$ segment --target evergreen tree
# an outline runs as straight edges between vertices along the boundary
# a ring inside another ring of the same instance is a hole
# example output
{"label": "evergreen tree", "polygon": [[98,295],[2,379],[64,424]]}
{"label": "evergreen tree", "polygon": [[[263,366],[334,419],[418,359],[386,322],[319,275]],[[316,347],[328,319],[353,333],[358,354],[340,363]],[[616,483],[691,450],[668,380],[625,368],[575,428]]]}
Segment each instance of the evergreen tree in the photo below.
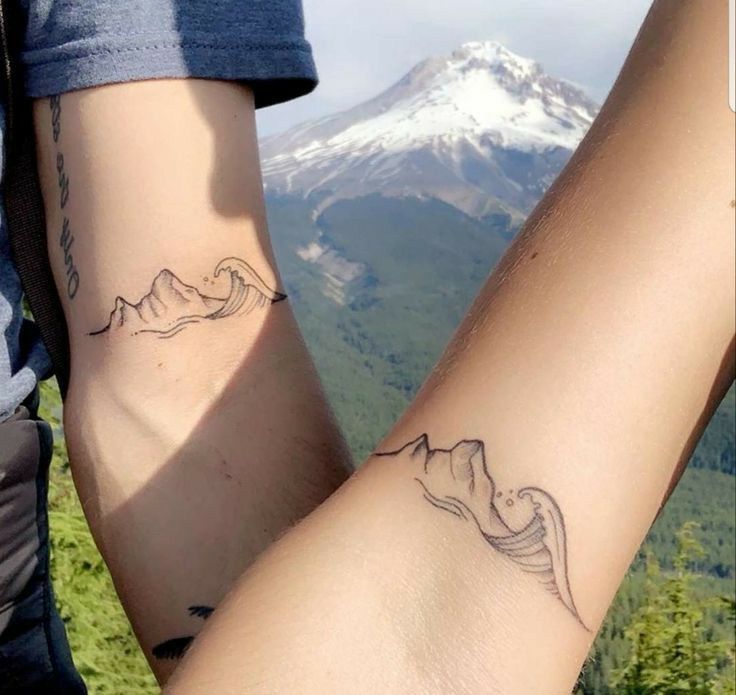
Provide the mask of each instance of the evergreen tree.
{"label": "evergreen tree", "polygon": [[694,575],[690,566],[705,553],[693,534],[698,525],[688,521],[677,534],[677,553],[674,560],[674,571],[668,575],[662,575],[658,563],[650,553],[647,560],[646,602],[636,613],[625,634],[631,645],[631,650],[627,665],[615,674],[612,685],[615,691],[629,695],[669,694],[710,695],[717,693],[733,693],[733,643],[722,640],[709,640],[706,630],[705,615],[707,611],[724,611],[723,601],[699,600],[693,589]]}

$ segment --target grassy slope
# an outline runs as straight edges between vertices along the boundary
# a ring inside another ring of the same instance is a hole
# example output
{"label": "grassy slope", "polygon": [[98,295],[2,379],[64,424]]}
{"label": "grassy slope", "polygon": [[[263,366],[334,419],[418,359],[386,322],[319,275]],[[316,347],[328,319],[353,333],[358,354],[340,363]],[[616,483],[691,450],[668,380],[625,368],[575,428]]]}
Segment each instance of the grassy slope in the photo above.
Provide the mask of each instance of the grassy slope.
{"label": "grassy slope", "polygon": [[55,429],[54,455],[50,475],[51,570],[59,611],[66,625],[75,663],[86,682],[91,694],[130,695],[144,695],[160,692],[138,645],[115,592],[109,573],[92,539],[72,482],[59,422],[61,407],[59,394],[54,381],[42,384],[42,415]]}

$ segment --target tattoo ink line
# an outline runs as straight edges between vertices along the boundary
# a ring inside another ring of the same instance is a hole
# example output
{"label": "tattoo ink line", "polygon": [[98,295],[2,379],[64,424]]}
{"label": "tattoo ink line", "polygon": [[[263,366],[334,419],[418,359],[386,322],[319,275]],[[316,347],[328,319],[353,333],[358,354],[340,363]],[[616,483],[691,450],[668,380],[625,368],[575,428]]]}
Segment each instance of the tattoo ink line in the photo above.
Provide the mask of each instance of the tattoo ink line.
{"label": "tattoo ink line", "polygon": [[[255,310],[286,299],[286,295],[270,288],[254,269],[241,259],[230,257],[219,261],[212,276],[216,279],[222,275],[229,277],[229,293],[227,297],[219,298],[203,294],[195,287],[185,284],[170,270],[164,269],[156,276],[148,293],[135,304],[117,296],[107,324],[100,329],[90,332],[91,337],[106,334],[126,334],[132,336],[151,334],[160,339],[171,339],[191,325],[238,315],[246,315]],[[208,286],[212,282],[206,279]]]}
{"label": "tattoo ink line", "polygon": [[51,115],[52,136],[56,147],[56,162],[57,182],[59,193],[59,208],[62,213],[62,226],[59,238],[59,245],[63,252],[64,261],[66,272],[66,285],[67,295],[70,300],[74,299],[78,291],[80,283],[80,275],[73,258],[72,247],[75,239],[70,228],[70,220],[64,212],[70,197],[70,180],[65,168],[64,156],[60,149],[59,144],[61,133],[61,99],[60,95],[49,96],[49,104]]}
{"label": "tattoo ink line", "polygon": [[[191,645],[194,640],[194,636],[186,636],[182,637],[178,637],[167,640],[153,647],[152,652],[153,656],[159,659],[178,659],[183,657]],[[207,606],[189,606],[188,611],[190,616],[207,620],[214,611],[214,608]]]}
{"label": "tattoo ink line", "polygon": [[428,435],[424,434],[396,451],[376,453],[376,456],[392,458],[419,469],[415,479],[422,489],[423,497],[435,508],[475,524],[487,544],[510,559],[523,571],[530,574],[550,593],[561,602],[584,629],[590,631],[581,619],[574,601],[568,575],[567,539],[563,514],[555,500],[544,490],[534,487],[509,490],[505,505],[508,509],[514,505],[514,500],[528,500],[531,505],[531,518],[521,530],[515,532],[506,522],[495,500],[505,496],[504,492],[498,491],[487,469],[483,442],[479,440],[461,440],[450,449],[430,449]]}

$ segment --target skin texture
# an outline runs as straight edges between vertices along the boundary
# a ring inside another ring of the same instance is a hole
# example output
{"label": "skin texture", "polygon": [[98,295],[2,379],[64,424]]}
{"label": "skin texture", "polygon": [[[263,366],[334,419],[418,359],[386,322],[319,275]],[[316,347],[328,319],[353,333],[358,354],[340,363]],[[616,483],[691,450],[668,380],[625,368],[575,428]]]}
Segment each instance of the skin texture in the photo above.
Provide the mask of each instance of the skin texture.
{"label": "skin texture", "polygon": [[[359,472],[336,494],[265,553],[245,575],[210,620],[166,690],[173,695],[215,690],[219,693],[568,693],[623,575],[709,414],[733,377],[734,299],[734,117],[727,103],[727,2],[664,2],[654,4],[609,99],[575,156],[531,217],[522,234],[487,283],[443,357],[409,410]],[[520,490],[544,491],[557,504],[566,532],[567,579],[580,618],[483,536],[500,526],[488,503],[500,491],[514,501]],[[494,488],[481,476],[480,443]],[[471,472],[484,481],[480,489],[467,481]],[[430,447],[440,458],[427,459]]]}
{"label": "skin texture", "polygon": [[[164,681],[179,661],[151,656],[155,645],[163,656],[173,656],[203,626],[203,619],[258,553],[323,500],[343,481],[351,464],[302,341],[276,269],[267,234],[251,92],[244,86],[212,81],[158,80],[84,90],[35,103],[39,164],[47,216],[49,251],[71,334],[71,381],[65,408],[65,430],[74,478],[87,516],[128,615],[158,678]],[[136,332],[153,313],[176,312],[170,289],[176,281],[193,302],[181,304],[192,313],[211,313],[164,340],[161,333]],[[221,307],[229,295],[231,269],[236,267],[254,288],[246,304],[230,316]]]}

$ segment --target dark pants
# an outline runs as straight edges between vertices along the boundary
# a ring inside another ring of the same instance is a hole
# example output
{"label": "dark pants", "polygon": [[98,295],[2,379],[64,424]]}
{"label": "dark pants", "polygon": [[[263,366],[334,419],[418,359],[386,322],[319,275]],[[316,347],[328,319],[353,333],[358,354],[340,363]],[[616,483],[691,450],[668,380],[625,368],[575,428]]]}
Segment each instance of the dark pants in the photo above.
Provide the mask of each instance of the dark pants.
{"label": "dark pants", "polygon": [[48,472],[52,451],[52,433],[48,424],[38,419],[35,414],[37,399],[31,399],[8,420],[0,423],[0,695],[30,693],[62,695],[85,694],[86,689],[73,664],[63,624],[56,610],[49,575],[49,549],[47,504]]}

